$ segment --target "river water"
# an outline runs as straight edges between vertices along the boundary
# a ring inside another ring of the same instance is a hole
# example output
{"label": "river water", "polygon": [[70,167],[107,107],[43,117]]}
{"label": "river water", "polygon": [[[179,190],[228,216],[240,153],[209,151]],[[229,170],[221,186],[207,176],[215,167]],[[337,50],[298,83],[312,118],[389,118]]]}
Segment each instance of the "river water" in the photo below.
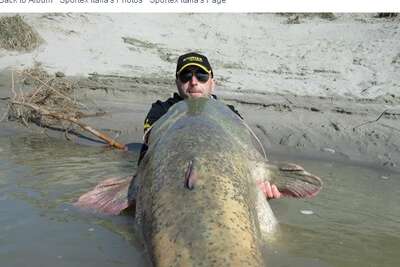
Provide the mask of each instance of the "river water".
{"label": "river water", "polygon": [[[134,173],[138,152],[130,153],[96,147],[78,145],[41,135],[20,134],[11,136],[0,135],[0,266],[4,267],[91,266],[150,266],[139,234],[135,232],[133,219],[127,216],[104,216],[91,214],[74,208],[72,204],[82,194],[104,179],[113,176],[122,176]],[[355,267],[364,266],[400,266],[400,175],[367,167],[334,162],[321,162],[313,160],[295,159],[296,163],[303,165],[306,169],[322,177],[324,182],[324,188],[316,198],[303,200],[289,199],[281,199],[270,202],[280,222],[280,230],[268,251],[268,261],[271,266],[302,266],[306,267],[321,266]]]}

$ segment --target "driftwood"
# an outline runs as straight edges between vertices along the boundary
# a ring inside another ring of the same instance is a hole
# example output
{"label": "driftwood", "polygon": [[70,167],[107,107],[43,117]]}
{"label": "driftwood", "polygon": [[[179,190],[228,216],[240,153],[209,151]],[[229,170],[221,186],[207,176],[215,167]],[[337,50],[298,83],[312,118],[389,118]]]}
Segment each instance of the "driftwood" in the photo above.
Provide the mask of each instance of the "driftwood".
{"label": "driftwood", "polygon": [[364,122],[354,127],[353,126],[353,131],[357,128],[358,128],[364,125],[376,122],[380,120],[383,115],[387,114],[387,111],[390,109],[388,109],[384,110],[376,119],[370,121]]}
{"label": "driftwood", "polygon": [[87,131],[101,139],[106,142],[110,145],[117,148],[121,149],[125,149],[125,145],[119,143],[111,138],[105,134],[100,132],[92,127],[86,124],[81,122],[77,119],[73,117],[66,116],[66,115],[53,112],[51,112],[43,108],[42,108],[30,103],[19,102],[15,101],[11,101],[12,104],[21,105],[28,107],[37,112],[38,112],[43,116],[47,116],[52,117],[59,120],[64,120],[75,124],[82,128],[83,130]]}
{"label": "driftwood", "polygon": [[[396,116],[400,115],[399,113],[392,113],[391,114],[390,109],[387,109],[383,111],[376,119],[364,122],[354,127],[353,126],[353,131],[354,131],[358,128],[365,125],[377,122],[385,115],[391,115]],[[385,124],[381,123],[378,124],[387,128],[389,128],[393,130],[398,131],[400,132],[400,129],[394,128],[396,127],[389,126]]]}
{"label": "driftwood", "polygon": [[[18,72],[20,82],[24,84],[30,84],[32,88],[29,92],[25,92],[20,88],[16,93],[15,84],[14,73],[12,73],[12,83],[11,90],[13,95],[9,101],[8,118],[16,120],[24,125],[28,127],[30,122],[34,123],[40,126],[49,127],[56,125],[63,125],[63,121],[72,124],[104,141],[111,146],[120,149],[125,149],[125,145],[120,143],[107,135],[97,130],[91,126],[81,121],[80,118],[92,116],[96,116],[103,113],[96,112],[88,113],[83,112],[82,109],[88,110],[86,106],[79,102],[73,97],[75,85],[66,79],[58,77],[52,77],[45,72],[36,67],[34,69]],[[68,133],[68,129],[62,126],[61,128]]]}

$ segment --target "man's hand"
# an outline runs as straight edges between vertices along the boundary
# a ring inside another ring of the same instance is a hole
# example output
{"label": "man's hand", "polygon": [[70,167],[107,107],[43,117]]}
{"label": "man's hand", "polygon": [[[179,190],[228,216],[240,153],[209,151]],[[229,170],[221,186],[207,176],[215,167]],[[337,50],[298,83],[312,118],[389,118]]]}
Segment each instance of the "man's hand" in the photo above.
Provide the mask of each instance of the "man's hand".
{"label": "man's hand", "polygon": [[269,199],[280,198],[282,195],[274,184],[272,185],[267,181],[263,182],[257,182],[257,184],[261,191],[263,192],[267,199]]}

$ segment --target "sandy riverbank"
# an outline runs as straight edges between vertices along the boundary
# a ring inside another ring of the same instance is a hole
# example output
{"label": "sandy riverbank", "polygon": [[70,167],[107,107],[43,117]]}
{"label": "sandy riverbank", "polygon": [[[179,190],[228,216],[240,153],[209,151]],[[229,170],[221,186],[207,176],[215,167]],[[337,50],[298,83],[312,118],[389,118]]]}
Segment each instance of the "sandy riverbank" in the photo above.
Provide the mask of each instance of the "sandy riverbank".
{"label": "sandy riverbank", "polygon": [[[0,50],[0,97],[10,96],[10,70],[30,67],[36,60],[49,72],[63,71],[68,77],[79,80],[79,97],[86,103],[93,103],[108,114],[102,117],[86,119],[88,123],[115,136],[122,142],[135,144],[136,149],[141,141],[143,119],[153,101],[169,97],[174,91],[173,73],[177,54],[199,47],[208,55],[214,67],[218,84],[216,94],[224,101],[235,105],[258,135],[271,155],[283,153],[301,156],[359,162],[370,165],[400,170],[400,44],[399,18],[377,19],[371,14],[343,14],[328,18],[317,16],[288,16],[269,14],[240,14],[234,17],[238,27],[225,27],[232,23],[233,15],[190,14],[150,15],[116,14],[25,14],[24,19],[35,28],[46,42],[30,53],[22,53]],[[2,122],[2,133],[16,130],[12,124]],[[72,137],[73,141],[89,144],[97,143]],[[2,100],[0,105],[4,112],[6,100]],[[183,27],[176,29],[177,22]]]}
{"label": "sandy riverbank", "polygon": [[[276,94],[270,93],[245,95],[220,92],[220,99],[227,103],[234,104],[262,141],[272,157],[277,153],[290,154],[294,157],[324,158],[330,160],[352,161],[369,165],[385,167],[398,170],[400,165],[400,144],[399,140],[400,126],[400,114],[395,108],[396,98],[358,99],[299,96],[291,94]],[[152,102],[158,99],[165,99],[174,91],[174,87],[166,83],[152,84],[146,84],[141,78],[98,76],[90,79],[83,78],[79,81],[81,93],[81,99],[105,112],[104,116],[84,119],[88,124],[109,134],[121,142],[131,144],[130,149],[138,149],[142,136],[143,120]],[[96,142],[70,135],[71,141],[89,145],[102,145]],[[58,133],[47,129],[47,134],[64,138],[64,133]],[[17,131],[26,130],[18,126]],[[42,130],[33,128],[36,132]],[[157,89],[163,92],[158,94]]]}

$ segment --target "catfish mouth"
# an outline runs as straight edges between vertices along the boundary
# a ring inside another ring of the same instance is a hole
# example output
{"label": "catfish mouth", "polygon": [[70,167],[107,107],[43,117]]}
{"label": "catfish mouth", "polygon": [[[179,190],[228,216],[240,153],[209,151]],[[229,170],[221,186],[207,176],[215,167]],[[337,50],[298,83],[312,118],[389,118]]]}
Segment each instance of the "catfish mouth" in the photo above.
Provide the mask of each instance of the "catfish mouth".
{"label": "catfish mouth", "polygon": [[193,190],[197,181],[198,177],[197,173],[194,167],[194,160],[190,160],[192,161],[189,161],[187,169],[185,173],[184,182],[184,187],[190,190]]}

